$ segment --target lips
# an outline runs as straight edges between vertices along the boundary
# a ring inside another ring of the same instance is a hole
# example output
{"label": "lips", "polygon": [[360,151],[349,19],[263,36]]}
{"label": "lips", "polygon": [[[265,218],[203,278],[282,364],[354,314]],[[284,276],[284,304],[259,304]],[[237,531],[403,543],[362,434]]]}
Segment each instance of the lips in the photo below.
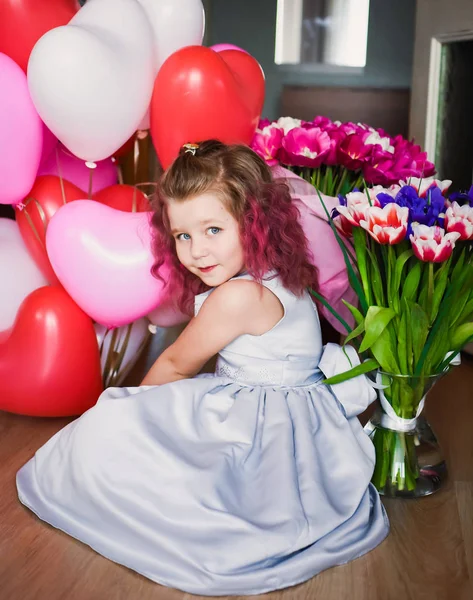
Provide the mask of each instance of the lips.
{"label": "lips", "polygon": [[213,270],[216,266],[217,265],[212,265],[214,266],[211,266],[203,268],[199,268],[199,270],[203,273],[207,273]]}

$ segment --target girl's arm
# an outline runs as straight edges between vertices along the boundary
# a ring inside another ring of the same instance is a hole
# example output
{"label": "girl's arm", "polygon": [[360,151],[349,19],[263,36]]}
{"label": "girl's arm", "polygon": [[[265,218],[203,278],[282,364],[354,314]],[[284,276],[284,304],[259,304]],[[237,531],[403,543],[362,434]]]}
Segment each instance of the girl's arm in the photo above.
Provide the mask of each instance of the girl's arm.
{"label": "girl's arm", "polygon": [[278,298],[268,289],[254,281],[240,280],[231,280],[216,288],[206,299],[197,316],[189,324],[176,341],[160,355],[140,385],[158,385],[192,377],[197,374],[207,361],[236,338],[244,334],[261,335],[273,327],[283,316],[284,310]]}

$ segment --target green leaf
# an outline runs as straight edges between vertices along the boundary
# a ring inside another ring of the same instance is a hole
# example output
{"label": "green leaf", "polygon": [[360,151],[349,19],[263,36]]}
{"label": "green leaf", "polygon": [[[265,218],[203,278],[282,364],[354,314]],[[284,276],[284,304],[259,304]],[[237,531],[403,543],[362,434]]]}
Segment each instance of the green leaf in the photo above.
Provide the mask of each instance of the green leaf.
{"label": "green leaf", "polygon": [[415,363],[420,359],[420,356],[425,344],[429,331],[429,319],[426,313],[421,306],[413,302],[410,307],[413,356]]}
{"label": "green leaf", "polygon": [[367,249],[367,252],[370,258],[371,285],[374,297],[374,300],[377,305],[383,306],[386,304],[384,295],[382,278],[377,259],[374,253]]}
{"label": "green leaf", "polygon": [[[317,194],[325,212],[330,225],[343,254],[347,270],[350,283],[358,297],[362,311],[366,314],[368,306],[365,294],[351,262],[345,245],[340,236],[318,189],[316,187]],[[356,226],[353,230],[357,230]]]}
{"label": "green leaf", "polygon": [[451,256],[447,261],[443,263],[435,275],[434,285],[434,289],[432,301],[432,306],[431,313],[430,322],[433,323],[438,314],[439,306],[445,292],[448,281],[448,277],[451,263]]}
{"label": "green leaf", "polygon": [[452,281],[453,281],[457,280],[461,273],[463,269],[465,258],[465,249],[463,249],[454,267],[452,274]]}
{"label": "green leaf", "polygon": [[439,365],[443,362],[447,352],[451,349],[450,330],[449,324],[447,319],[443,319],[435,334],[432,342],[429,347],[429,350],[425,359],[423,371],[426,374],[433,374],[439,372]]}
{"label": "green leaf", "polygon": [[416,295],[421,277],[422,273],[422,266],[420,262],[416,262],[412,269],[408,273],[402,288],[401,305],[403,300],[409,300],[413,301],[416,299]]}
{"label": "green leaf", "polygon": [[457,349],[459,350],[473,338],[473,323],[465,323],[456,328],[451,337],[451,345],[453,349]]}
{"label": "green leaf", "polygon": [[360,375],[366,374],[380,367],[376,360],[370,359],[345,372],[336,375],[330,378],[323,380],[322,384],[329,385],[334,385],[346,381]]}
{"label": "green leaf", "polygon": [[315,297],[318,301],[322,303],[325,308],[341,323],[348,333],[352,333],[352,328],[348,324],[331,306],[324,297],[310,288],[308,288],[309,293]]}
{"label": "green leaf", "polygon": [[359,336],[365,331],[364,322],[361,322],[346,338],[344,341],[344,346],[350,341],[353,339],[357,338]]}
{"label": "green leaf", "polygon": [[389,322],[393,319],[396,313],[390,308],[375,306],[370,306],[365,319],[365,335],[359,350],[361,354],[373,345],[387,326]]}
{"label": "green leaf", "polygon": [[409,373],[408,356],[407,340],[408,330],[407,331],[409,315],[408,317],[409,307],[402,309],[401,316],[398,331],[397,341],[398,357],[400,369],[402,373],[407,374]]}
{"label": "green leaf", "polygon": [[452,328],[458,323],[458,322],[468,302],[469,295],[470,291],[469,289],[462,289],[459,293],[454,296],[453,295],[449,321]]}
{"label": "green leaf", "polygon": [[402,274],[405,266],[407,262],[413,255],[413,250],[406,250],[397,258],[394,269],[394,274],[389,294],[393,301],[393,307],[399,314],[400,310],[400,304],[399,293],[401,288],[401,284]]}
{"label": "green leaf", "polygon": [[[425,370],[424,369],[424,364],[428,355],[431,347],[436,339],[437,334],[441,328],[442,330],[441,339],[447,337],[449,329],[448,325],[451,306],[451,298],[455,296],[455,290],[459,284],[456,282],[450,286],[449,286],[442,300],[439,308],[438,315],[431,328],[426,341],[419,360],[415,366],[414,375],[419,376],[422,372],[429,373],[433,363],[429,362]],[[430,353],[431,357],[433,352]]]}
{"label": "green leaf", "polygon": [[367,250],[366,235],[360,227],[353,227],[353,238],[357,261],[358,269],[364,292],[368,306],[373,303],[367,265]]}
{"label": "green leaf", "polygon": [[[396,359],[388,330],[385,329],[371,347],[371,352],[376,360],[384,371],[392,373],[399,373],[399,367]],[[390,308],[385,310],[391,310]]]}
{"label": "green leaf", "polygon": [[411,320],[410,306],[410,302],[405,299],[402,301],[406,316],[406,346],[405,353],[407,365],[407,369],[406,374],[409,374],[413,372],[414,363],[413,358],[413,346]]}
{"label": "green leaf", "polygon": [[342,303],[346,306],[353,316],[357,324],[363,323],[365,318],[362,314],[357,308],[346,301],[346,300],[342,299]]}
{"label": "green leaf", "polygon": [[462,324],[465,322],[472,321],[473,319],[473,298],[466,303],[466,304],[458,320],[458,324]]}

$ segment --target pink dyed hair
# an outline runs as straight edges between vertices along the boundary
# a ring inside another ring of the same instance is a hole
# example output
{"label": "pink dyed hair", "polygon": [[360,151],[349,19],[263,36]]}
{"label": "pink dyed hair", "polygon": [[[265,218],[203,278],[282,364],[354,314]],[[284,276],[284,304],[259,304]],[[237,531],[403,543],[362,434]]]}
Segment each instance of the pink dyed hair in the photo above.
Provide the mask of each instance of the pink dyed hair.
{"label": "pink dyed hair", "polygon": [[216,193],[240,225],[240,237],[244,253],[246,270],[259,283],[268,271],[273,270],[277,272],[284,286],[298,296],[308,287],[317,290],[317,270],[308,260],[307,241],[298,219],[299,212],[292,200],[287,185],[273,181],[271,171],[263,160],[246,145],[226,145],[216,140],[209,140],[199,143],[195,155],[183,148],[178,156],[160,179],[153,218],[155,264],[152,270],[154,276],[160,278],[159,269],[165,262],[170,268],[168,287],[171,291],[177,307],[186,314],[193,314],[194,296],[209,289],[198,277],[190,272],[179,262],[175,249],[175,242],[170,230],[166,207],[168,201],[179,202],[207,192]]}

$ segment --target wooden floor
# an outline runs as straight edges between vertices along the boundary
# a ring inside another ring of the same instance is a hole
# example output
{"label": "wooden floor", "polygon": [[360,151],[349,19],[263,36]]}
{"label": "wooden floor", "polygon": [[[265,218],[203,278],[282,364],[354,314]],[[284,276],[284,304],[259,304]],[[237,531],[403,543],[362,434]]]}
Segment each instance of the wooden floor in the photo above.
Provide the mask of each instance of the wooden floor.
{"label": "wooden floor", "polygon": [[[439,382],[429,396],[426,412],[446,455],[450,472],[449,484],[435,495],[421,500],[385,500],[392,527],[390,535],[379,547],[367,555],[347,565],[330,569],[302,585],[260,597],[281,600],[473,600],[473,363],[471,359]],[[15,487],[15,473],[50,436],[66,423],[65,419],[43,420],[0,413],[0,600],[182,600],[194,597],[175,590],[166,589],[136,574],[101,557],[87,547],[41,522],[18,502]]]}

